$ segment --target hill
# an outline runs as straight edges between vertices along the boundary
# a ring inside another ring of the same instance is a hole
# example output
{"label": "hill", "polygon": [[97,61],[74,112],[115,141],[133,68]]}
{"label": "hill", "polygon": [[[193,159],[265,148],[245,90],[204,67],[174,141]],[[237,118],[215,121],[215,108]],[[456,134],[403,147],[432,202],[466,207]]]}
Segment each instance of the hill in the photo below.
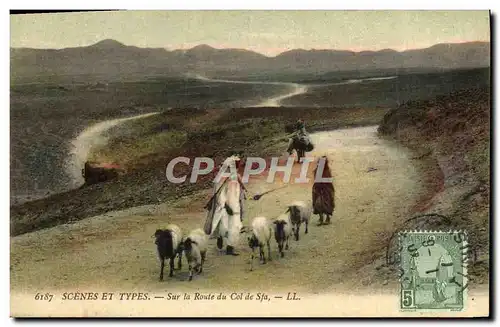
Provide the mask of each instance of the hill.
{"label": "hill", "polygon": [[423,101],[410,101],[387,112],[379,127],[379,134],[397,141],[415,152],[414,160],[421,163],[422,175],[427,182],[429,191],[421,200],[415,211],[419,213],[444,215],[450,221],[429,219],[418,225],[404,227],[409,230],[413,229],[432,230],[464,230],[469,234],[470,251],[472,264],[468,272],[470,282],[480,284],[487,283],[489,267],[490,225],[490,152],[491,144],[490,123],[491,119],[490,92],[487,87],[466,89]]}
{"label": "hill", "polygon": [[207,45],[199,45],[187,50],[169,50],[162,48],[141,48],[127,45],[108,39],[89,46],[57,49],[11,48],[10,56],[11,64],[11,78],[14,83],[20,80],[54,76],[73,76],[109,79],[162,75],[176,76],[188,72],[207,74],[224,73],[239,76],[263,71],[267,74],[287,72],[316,74],[330,72],[399,69],[452,69],[490,66],[490,42],[450,43],[438,44],[428,48],[404,51],[400,52],[390,49],[357,52],[341,50],[309,50],[297,49],[284,52],[274,57],[267,57],[258,53],[242,49],[217,49]]}

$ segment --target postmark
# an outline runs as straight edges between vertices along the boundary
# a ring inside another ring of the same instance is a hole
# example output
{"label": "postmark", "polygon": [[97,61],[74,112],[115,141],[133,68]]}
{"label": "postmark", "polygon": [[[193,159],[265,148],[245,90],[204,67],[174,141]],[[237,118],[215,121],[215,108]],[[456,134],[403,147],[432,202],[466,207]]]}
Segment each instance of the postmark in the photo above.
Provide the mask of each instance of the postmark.
{"label": "postmark", "polygon": [[400,311],[462,311],[466,305],[468,285],[467,268],[469,253],[469,245],[466,231],[407,231],[399,233],[400,267]]}

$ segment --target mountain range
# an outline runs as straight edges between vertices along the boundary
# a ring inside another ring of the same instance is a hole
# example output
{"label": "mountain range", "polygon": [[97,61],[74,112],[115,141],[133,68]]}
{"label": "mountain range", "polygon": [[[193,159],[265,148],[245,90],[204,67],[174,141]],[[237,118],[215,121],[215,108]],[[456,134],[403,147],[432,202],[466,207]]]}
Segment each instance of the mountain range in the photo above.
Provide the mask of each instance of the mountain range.
{"label": "mountain range", "polygon": [[253,72],[286,72],[319,73],[342,71],[353,71],[391,69],[451,69],[485,67],[490,67],[490,42],[443,43],[422,49],[408,50],[399,52],[391,49],[357,52],[342,50],[310,50],[296,49],[284,52],[274,57],[268,57],[256,52],[242,49],[217,49],[207,45],[199,45],[187,50],[176,50],[170,51],[164,48],[143,48],[125,45],[115,40],[107,39],[89,46],[55,49],[10,48],[11,79],[50,76],[98,76],[108,78],[119,78],[129,76],[174,75],[185,73],[212,74],[216,72],[234,73],[235,74]]}

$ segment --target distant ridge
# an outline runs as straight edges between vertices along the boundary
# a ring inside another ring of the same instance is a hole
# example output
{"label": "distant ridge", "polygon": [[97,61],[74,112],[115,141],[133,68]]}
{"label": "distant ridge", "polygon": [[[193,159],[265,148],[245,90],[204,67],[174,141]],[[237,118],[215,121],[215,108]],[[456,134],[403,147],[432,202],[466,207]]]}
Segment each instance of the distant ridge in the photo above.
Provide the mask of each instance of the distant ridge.
{"label": "distant ridge", "polygon": [[111,39],[105,39],[103,40],[98,42],[92,45],[90,45],[90,47],[99,48],[109,48],[122,47],[126,47],[126,45],[118,41]]}
{"label": "distant ridge", "polygon": [[[300,48],[283,51],[275,56],[267,56],[258,52],[240,48],[218,48],[205,44],[200,44],[187,49],[177,49],[169,50],[166,48],[157,47],[154,49],[164,49],[170,52],[178,52],[227,51],[249,52],[269,58],[273,58],[292,52],[310,53],[317,52],[324,52],[355,53],[402,53],[410,51],[418,51],[435,48],[446,47],[452,47],[462,45],[467,45],[471,46],[476,45],[480,47],[485,46],[490,46],[490,42],[480,41],[468,41],[470,42],[451,43],[438,43],[428,47],[411,49],[399,51],[391,48],[386,48],[379,50],[363,50],[357,51],[337,49],[304,49]],[[69,47],[57,49],[53,48],[40,48],[18,47],[11,47],[11,50],[18,49],[43,50],[60,50],[80,48],[95,47],[107,48],[118,47],[127,47],[143,49],[151,49],[148,47],[129,46],[114,39],[104,39],[91,45],[78,47]]]}
{"label": "distant ridge", "polygon": [[375,51],[366,50],[357,52],[348,50],[316,49],[293,49],[271,57],[252,51],[243,49],[218,49],[206,44],[201,44],[186,50],[168,50],[164,48],[144,48],[126,45],[113,39],[106,39],[88,46],[58,49],[11,48],[11,78],[27,78],[36,76],[73,75],[93,75],[111,78],[132,75],[172,74],[176,75],[188,72],[208,73],[213,72],[274,72],[278,71],[295,72],[318,73],[353,70],[406,69],[410,68],[421,69],[450,69],[484,67],[490,67],[490,42],[440,43],[427,48],[402,51],[387,49]]}

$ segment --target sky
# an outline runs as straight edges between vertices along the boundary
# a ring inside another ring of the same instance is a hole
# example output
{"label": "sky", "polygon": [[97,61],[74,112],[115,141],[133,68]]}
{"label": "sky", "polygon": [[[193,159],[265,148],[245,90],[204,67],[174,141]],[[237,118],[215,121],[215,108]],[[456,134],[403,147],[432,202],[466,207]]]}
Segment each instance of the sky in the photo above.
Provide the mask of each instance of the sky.
{"label": "sky", "polygon": [[305,49],[338,49],[355,51],[376,50],[391,48],[399,51],[428,47],[438,43],[449,42],[490,41],[489,11],[476,11],[320,11],[144,11],[133,11],[10,15],[11,47],[58,48],[85,46],[93,44],[104,39],[113,39],[127,45],[172,49],[186,49],[201,44],[207,44],[216,48],[240,48],[252,50],[268,56],[274,56],[284,51],[300,48]]}

